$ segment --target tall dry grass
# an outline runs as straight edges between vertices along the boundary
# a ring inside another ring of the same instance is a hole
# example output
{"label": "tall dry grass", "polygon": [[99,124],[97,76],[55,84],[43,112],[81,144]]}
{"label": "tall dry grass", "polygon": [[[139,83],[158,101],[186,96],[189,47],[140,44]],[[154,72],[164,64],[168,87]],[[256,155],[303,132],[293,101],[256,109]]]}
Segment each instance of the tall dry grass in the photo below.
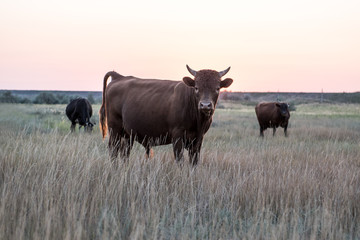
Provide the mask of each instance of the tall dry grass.
{"label": "tall dry grass", "polygon": [[[255,115],[251,108],[240,106],[237,110],[218,109],[211,129],[205,137],[200,164],[194,169],[189,163],[175,164],[170,146],[154,148],[155,157],[147,161],[144,149],[138,145],[134,146],[129,162],[125,163],[120,159],[113,165],[108,156],[107,147],[98,130],[91,134],[79,133],[69,134],[70,123],[58,112],[65,106],[54,106],[54,111],[34,105],[25,109],[20,105],[0,105],[0,239],[360,239],[360,115],[355,104],[352,117],[342,115],[316,114],[320,110],[317,105],[312,115],[309,106],[299,106],[290,119],[289,137],[285,138],[280,128],[274,138],[271,131],[266,132],[264,139],[260,139]],[[322,112],[333,106],[319,106]]]}

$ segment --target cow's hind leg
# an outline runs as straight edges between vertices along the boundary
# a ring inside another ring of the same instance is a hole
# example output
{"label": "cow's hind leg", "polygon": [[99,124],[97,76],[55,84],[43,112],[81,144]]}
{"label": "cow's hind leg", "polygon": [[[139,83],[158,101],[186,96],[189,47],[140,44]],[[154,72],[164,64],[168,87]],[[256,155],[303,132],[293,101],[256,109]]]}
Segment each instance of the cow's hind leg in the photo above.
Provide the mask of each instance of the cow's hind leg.
{"label": "cow's hind leg", "polygon": [[121,139],[120,144],[120,156],[126,160],[129,158],[130,154],[133,144],[133,139],[128,134],[124,134]]}
{"label": "cow's hind leg", "polygon": [[108,145],[110,156],[112,161],[116,161],[115,160],[117,157],[120,150],[121,134],[120,132],[113,131],[113,129],[111,129],[109,136],[109,141]]}
{"label": "cow's hind leg", "polygon": [[182,140],[183,139],[178,139],[173,142],[173,150],[175,158],[178,162],[183,160],[184,144]]}
{"label": "cow's hind leg", "polygon": [[154,157],[154,153],[150,146],[146,146],[146,158],[149,158],[147,159],[152,158]]}
{"label": "cow's hind leg", "polygon": [[273,136],[275,136],[276,128],[277,127],[273,127]]}
{"label": "cow's hind leg", "polygon": [[109,143],[110,156],[113,161],[117,158],[117,157],[120,152],[120,156],[125,159],[129,157],[131,148],[132,148],[133,143],[130,138],[130,135],[127,134],[124,129],[120,128],[122,129],[111,128],[110,132]]}

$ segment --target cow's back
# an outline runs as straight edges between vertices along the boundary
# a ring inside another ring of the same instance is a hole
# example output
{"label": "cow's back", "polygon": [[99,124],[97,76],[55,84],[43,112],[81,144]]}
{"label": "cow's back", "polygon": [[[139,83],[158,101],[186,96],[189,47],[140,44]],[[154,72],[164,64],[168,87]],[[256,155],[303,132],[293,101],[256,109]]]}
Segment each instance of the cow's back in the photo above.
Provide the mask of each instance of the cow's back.
{"label": "cow's back", "polygon": [[66,114],[71,121],[75,121],[77,118],[81,118],[81,120],[88,118],[89,120],[92,115],[92,108],[90,102],[86,99],[82,98],[78,98],[71,101],[66,108]]}

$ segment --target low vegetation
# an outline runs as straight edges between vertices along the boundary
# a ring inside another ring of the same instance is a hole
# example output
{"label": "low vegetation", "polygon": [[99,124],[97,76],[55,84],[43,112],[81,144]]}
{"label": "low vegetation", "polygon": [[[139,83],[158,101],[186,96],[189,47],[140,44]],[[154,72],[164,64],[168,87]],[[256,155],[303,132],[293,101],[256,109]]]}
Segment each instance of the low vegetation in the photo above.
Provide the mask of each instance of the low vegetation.
{"label": "low vegetation", "polygon": [[[10,103],[33,104],[67,104],[73,99],[80,97],[84,97],[88,99],[91,104],[101,103],[101,96],[100,92],[83,92],[61,91],[20,91],[0,90],[0,103]],[[96,98],[93,96],[96,95]]]}
{"label": "low vegetation", "polygon": [[[272,138],[272,131],[265,131],[264,139],[259,138],[259,130],[253,106],[247,106],[232,102],[223,102],[223,108],[216,111],[213,124],[204,141],[199,165],[194,169],[186,160],[183,164],[176,164],[170,146],[156,147],[154,159],[146,159],[144,150],[139,144],[135,144],[128,163],[119,159],[113,164],[108,157],[107,140],[103,141],[97,127],[91,135],[80,131],[70,134],[70,123],[64,114],[66,104],[48,105],[0,104],[0,239],[360,239],[360,106],[355,104],[313,104],[297,105],[296,112],[291,112],[289,137],[285,138],[282,128],[278,128],[276,136]],[[94,105],[94,120],[98,121],[98,105]]]}

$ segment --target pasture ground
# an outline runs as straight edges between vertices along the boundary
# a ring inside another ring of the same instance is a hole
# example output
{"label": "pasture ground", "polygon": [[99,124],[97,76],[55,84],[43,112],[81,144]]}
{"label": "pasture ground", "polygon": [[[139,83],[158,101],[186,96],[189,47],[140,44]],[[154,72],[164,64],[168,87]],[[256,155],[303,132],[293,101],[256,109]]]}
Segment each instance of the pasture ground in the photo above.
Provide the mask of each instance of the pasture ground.
{"label": "pasture ground", "polygon": [[155,155],[153,159],[146,159],[144,150],[139,144],[135,144],[129,162],[125,163],[120,159],[114,165],[108,157],[107,140],[103,141],[98,126],[98,105],[94,106],[96,129],[91,135],[80,131],[70,135],[70,124],[65,115],[65,105],[34,105],[0,104],[0,239],[360,239],[360,104],[314,104],[298,105],[296,112],[291,112],[289,137],[285,139],[282,127],[277,129],[276,137],[272,137],[272,130],[266,130],[264,139],[259,138],[259,129],[253,107],[230,103],[222,103],[226,108],[216,110],[213,123],[204,140],[199,165],[193,169],[186,160],[183,165],[175,163],[170,145],[153,148]]}

